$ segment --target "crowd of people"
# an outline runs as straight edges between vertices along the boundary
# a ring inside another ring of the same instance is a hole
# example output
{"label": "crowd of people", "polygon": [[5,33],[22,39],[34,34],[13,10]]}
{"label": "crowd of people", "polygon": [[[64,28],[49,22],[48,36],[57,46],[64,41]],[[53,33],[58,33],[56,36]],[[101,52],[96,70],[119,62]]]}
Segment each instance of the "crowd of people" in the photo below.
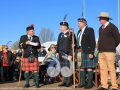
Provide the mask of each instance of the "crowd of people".
{"label": "crowd of people", "polygon": [[8,50],[8,46],[6,45],[2,45],[0,53],[0,78],[1,76],[0,80],[3,81],[10,81],[11,80],[16,81],[17,79],[16,80],[17,77],[15,76],[18,76],[20,68],[20,64],[22,53],[20,49],[19,48],[18,52],[14,50],[10,49],[12,50]]}
{"label": "crowd of people", "polygon": [[[29,81],[29,77],[32,71],[33,75],[33,79],[35,83],[36,88],[40,88],[39,83],[41,82],[44,84],[52,84],[56,79],[56,81],[60,81],[59,77],[56,76],[61,75],[62,75],[63,79],[62,83],[57,86],[62,86],[69,87],[74,84],[73,83],[72,74],[68,73],[66,73],[68,69],[71,69],[72,59],[74,54],[75,62],[75,68],[80,70],[80,77],[81,83],[75,88],[81,88],[90,89],[94,86],[92,82],[94,78],[93,72],[95,68],[95,63],[99,62],[100,72],[98,82],[101,86],[102,87],[97,90],[107,90],[110,88],[113,90],[117,90],[119,84],[116,83],[116,71],[114,63],[115,63],[116,57],[116,48],[120,42],[120,35],[117,27],[108,20],[112,20],[113,19],[109,17],[109,13],[105,12],[101,12],[99,17],[98,17],[100,22],[102,25],[99,29],[99,38],[97,44],[95,40],[94,29],[92,28],[87,26],[87,20],[83,18],[79,18],[78,20],[78,24],[79,30],[77,34],[77,37],[75,37],[75,33],[69,31],[73,28],[69,28],[69,24],[65,21],[66,19],[66,14],[64,18],[64,19],[60,24],[60,28],[61,32],[58,37],[57,44],[58,45],[51,44],[48,50],[48,54],[44,46],[40,44],[39,37],[34,35],[34,25],[32,24],[26,28],[27,34],[28,35],[22,35],[20,38],[19,46],[20,50],[17,51],[19,52],[8,50],[8,45],[2,45],[2,48],[0,52],[0,66],[1,70],[0,74],[1,78],[1,81],[5,81],[9,80],[18,81],[18,78],[20,73],[20,69],[22,69],[22,75],[21,79],[25,79],[26,81],[26,85],[25,83],[24,88],[26,88],[30,87]],[[39,63],[38,57],[44,57],[43,63]],[[111,80],[111,84],[109,88],[108,81],[109,76]],[[77,73],[75,77],[79,77]],[[88,79],[86,82],[86,75]],[[54,69],[50,67],[54,67],[56,69]],[[97,58],[97,62],[96,60],[95,58]],[[21,65],[22,62],[22,67]],[[60,62],[60,67],[59,65]]]}

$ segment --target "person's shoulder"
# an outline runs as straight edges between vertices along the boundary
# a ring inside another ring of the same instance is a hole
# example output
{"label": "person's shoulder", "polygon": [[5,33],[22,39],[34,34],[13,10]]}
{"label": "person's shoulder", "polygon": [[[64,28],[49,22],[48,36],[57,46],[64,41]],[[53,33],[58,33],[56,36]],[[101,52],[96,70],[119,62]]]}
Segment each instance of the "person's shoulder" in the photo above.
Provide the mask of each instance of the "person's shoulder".
{"label": "person's shoulder", "polygon": [[14,54],[10,51],[8,51],[9,54]]}
{"label": "person's shoulder", "polygon": [[61,35],[63,33],[61,32],[58,34]]}
{"label": "person's shoulder", "polygon": [[2,51],[0,51],[0,54],[2,54]]}
{"label": "person's shoulder", "polygon": [[39,37],[35,35],[32,37],[37,39],[38,38],[39,40]]}
{"label": "person's shoulder", "polygon": [[21,36],[22,38],[27,36],[28,35],[23,35]]}
{"label": "person's shoulder", "polygon": [[90,31],[94,31],[95,30],[91,27],[86,27],[86,29]]}
{"label": "person's shoulder", "polygon": [[109,22],[110,26],[115,27],[116,27],[113,23]]}
{"label": "person's shoulder", "polygon": [[85,27],[88,29],[94,29],[91,27]]}
{"label": "person's shoulder", "polygon": [[32,37],[38,38],[40,38],[36,35],[35,35]]}
{"label": "person's shoulder", "polygon": [[58,37],[59,37],[63,34],[61,33],[63,32],[59,33]]}

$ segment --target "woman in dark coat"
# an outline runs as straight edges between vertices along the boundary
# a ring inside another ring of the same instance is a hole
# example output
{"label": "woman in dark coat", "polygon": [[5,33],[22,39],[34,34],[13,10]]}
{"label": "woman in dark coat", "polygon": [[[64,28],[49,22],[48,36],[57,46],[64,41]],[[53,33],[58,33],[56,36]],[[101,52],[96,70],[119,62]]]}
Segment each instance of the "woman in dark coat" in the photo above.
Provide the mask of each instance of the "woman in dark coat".
{"label": "woman in dark coat", "polygon": [[9,80],[10,77],[11,79],[12,73],[11,75],[12,71],[11,73],[12,70],[9,70],[12,68],[10,68],[12,65],[14,61],[14,57],[12,53],[13,52],[8,51],[8,46],[6,45],[2,45],[2,51],[0,51],[1,67],[1,78],[4,82],[4,80]]}

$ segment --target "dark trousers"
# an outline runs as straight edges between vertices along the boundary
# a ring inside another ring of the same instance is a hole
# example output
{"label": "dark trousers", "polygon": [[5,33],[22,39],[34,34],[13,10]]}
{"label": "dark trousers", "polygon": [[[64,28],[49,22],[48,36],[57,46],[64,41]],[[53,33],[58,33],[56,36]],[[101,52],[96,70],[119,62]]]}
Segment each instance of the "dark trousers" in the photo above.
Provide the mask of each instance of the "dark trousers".
{"label": "dark trousers", "polygon": [[3,67],[3,71],[4,77],[7,77],[8,75],[9,66],[5,66],[7,67]]}
{"label": "dark trousers", "polygon": [[9,71],[9,66],[3,66],[3,77],[4,79],[8,79],[9,74],[8,69]]}
{"label": "dark trousers", "polygon": [[[15,71],[13,74],[13,79],[18,79],[20,71]],[[22,77],[22,76],[21,75],[21,77]]]}
{"label": "dark trousers", "polygon": [[48,66],[46,65],[42,65],[38,68],[40,68],[39,72],[39,76],[41,77],[39,77],[42,82],[44,79],[45,73],[46,75],[46,70]]}

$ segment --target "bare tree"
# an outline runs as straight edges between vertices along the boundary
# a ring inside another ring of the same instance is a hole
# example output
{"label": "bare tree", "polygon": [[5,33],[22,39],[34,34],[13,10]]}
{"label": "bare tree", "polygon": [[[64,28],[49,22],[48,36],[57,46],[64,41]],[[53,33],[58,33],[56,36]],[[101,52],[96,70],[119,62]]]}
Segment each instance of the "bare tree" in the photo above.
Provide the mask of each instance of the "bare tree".
{"label": "bare tree", "polygon": [[14,44],[13,42],[12,49],[16,50],[19,49],[19,41],[16,41]]}
{"label": "bare tree", "polygon": [[47,28],[42,28],[40,31],[39,36],[41,44],[42,43],[49,41],[54,41],[55,40],[54,35],[54,33],[51,29]]}

